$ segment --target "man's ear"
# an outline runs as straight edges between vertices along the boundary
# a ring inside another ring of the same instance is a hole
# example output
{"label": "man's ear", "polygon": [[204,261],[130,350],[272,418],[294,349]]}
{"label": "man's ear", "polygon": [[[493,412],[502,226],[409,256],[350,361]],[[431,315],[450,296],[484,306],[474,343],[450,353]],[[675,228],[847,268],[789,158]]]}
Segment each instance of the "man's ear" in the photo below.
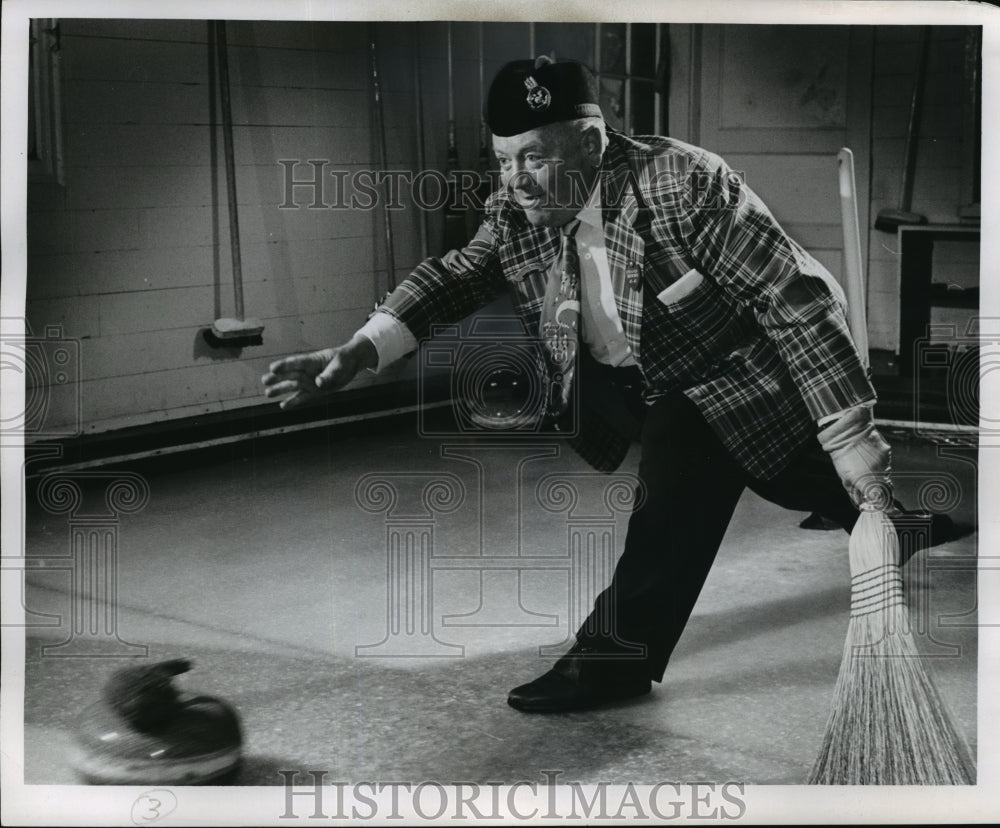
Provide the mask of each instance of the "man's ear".
{"label": "man's ear", "polygon": [[596,126],[592,126],[585,129],[581,136],[581,143],[585,156],[592,164],[596,168],[600,165],[603,153],[603,148],[600,130]]}

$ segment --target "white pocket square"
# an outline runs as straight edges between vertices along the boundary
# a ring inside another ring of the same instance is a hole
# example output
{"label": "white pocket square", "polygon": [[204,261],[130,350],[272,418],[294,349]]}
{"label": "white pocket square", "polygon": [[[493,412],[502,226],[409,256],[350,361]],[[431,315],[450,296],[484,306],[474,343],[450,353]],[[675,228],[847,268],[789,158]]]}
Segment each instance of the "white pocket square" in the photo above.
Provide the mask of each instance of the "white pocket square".
{"label": "white pocket square", "polygon": [[692,269],[674,282],[657,295],[658,300],[664,304],[670,304],[678,301],[691,294],[701,285],[705,278],[702,273],[697,270]]}

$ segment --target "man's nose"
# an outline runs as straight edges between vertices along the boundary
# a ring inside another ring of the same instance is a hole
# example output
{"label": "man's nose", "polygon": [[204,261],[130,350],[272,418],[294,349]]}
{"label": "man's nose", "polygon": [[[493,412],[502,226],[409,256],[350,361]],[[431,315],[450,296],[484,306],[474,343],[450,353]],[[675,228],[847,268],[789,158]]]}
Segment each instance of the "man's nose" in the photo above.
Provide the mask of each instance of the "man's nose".
{"label": "man's nose", "polygon": [[507,185],[511,189],[534,190],[536,185],[534,177],[525,169],[514,162],[508,172]]}

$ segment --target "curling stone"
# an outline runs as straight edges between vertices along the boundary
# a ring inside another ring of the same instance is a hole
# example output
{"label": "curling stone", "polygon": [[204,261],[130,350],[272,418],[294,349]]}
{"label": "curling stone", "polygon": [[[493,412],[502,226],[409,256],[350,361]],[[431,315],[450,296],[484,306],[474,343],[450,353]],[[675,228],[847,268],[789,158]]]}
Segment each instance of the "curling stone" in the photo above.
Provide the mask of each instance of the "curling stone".
{"label": "curling stone", "polygon": [[181,694],[172,683],[172,678],[191,669],[190,661],[178,659],[147,666],[126,668],[116,671],[103,688],[100,700],[84,710],[79,717],[70,749],[70,763],[77,775],[89,784],[120,784],[191,785],[223,782],[234,775],[241,760],[242,736],[238,715],[230,705],[216,697]]}

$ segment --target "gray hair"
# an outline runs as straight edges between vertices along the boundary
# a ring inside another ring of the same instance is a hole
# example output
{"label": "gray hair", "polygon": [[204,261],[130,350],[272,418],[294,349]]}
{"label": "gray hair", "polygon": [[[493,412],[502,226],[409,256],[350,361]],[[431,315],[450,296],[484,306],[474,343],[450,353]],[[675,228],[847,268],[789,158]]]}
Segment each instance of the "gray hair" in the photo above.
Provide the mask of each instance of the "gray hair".
{"label": "gray hair", "polygon": [[603,153],[607,147],[608,143],[605,120],[599,116],[587,116],[565,122],[567,129],[580,135],[592,127],[599,130],[601,141],[601,153]]}

